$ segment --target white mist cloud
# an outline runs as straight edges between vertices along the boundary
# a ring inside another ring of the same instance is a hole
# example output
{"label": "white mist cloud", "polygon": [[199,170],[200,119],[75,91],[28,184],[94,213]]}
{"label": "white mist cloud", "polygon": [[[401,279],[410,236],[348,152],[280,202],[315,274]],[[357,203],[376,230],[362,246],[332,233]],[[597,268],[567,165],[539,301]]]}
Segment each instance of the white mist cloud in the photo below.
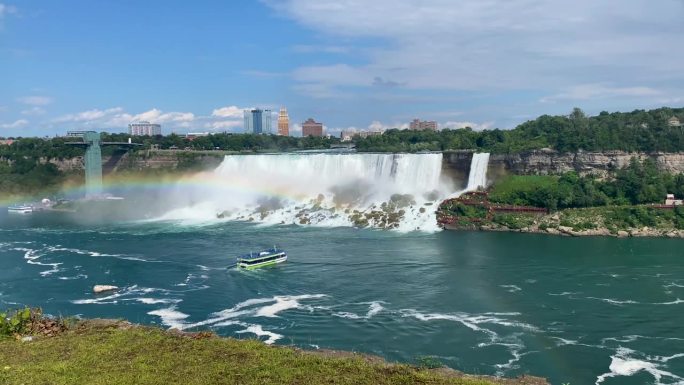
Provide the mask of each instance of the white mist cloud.
{"label": "white mist cloud", "polygon": [[0,128],[9,129],[14,129],[24,127],[28,125],[29,121],[25,119],[20,119],[10,123],[6,123],[0,124]]}
{"label": "white mist cloud", "polygon": [[16,100],[20,102],[27,105],[38,106],[43,106],[51,104],[53,101],[53,99],[49,97],[45,96],[24,96],[26,97],[21,97]]}
{"label": "white mist cloud", "polygon": [[407,1],[385,0],[366,1],[360,0],[262,0],[287,17],[326,36],[356,42],[359,54],[347,61],[340,57],[333,64],[301,67],[291,73],[297,84],[296,90],[314,97],[346,97],[349,87],[371,87],[378,82],[405,90],[496,91],[537,89],[561,97],[576,97],[568,89],[574,85],[610,82],[615,92],[590,92],[585,96],[591,99],[621,97],[626,94],[646,100],[653,95],[648,90],[665,93],[684,85],[681,64],[684,60],[684,50],[678,49],[681,44],[684,3],[680,0],[662,0],[656,5],[646,0],[579,0],[571,2],[560,0],[437,0]]}

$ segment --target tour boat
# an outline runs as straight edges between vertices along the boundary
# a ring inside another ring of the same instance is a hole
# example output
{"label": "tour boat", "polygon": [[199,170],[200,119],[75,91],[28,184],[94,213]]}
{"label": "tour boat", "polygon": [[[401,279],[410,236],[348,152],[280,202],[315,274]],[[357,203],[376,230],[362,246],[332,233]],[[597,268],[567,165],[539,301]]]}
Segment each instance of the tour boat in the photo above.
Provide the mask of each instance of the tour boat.
{"label": "tour boat", "polygon": [[272,265],[281,263],[287,261],[287,256],[286,251],[274,248],[258,252],[259,253],[252,253],[240,256],[237,259],[237,268],[252,269]]}
{"label": "tour boat", "polygon": [[34,211],[32,206],[24,205],[20,205],[18,206],[12,206],[8,207],[8,212],[11,213],[15,213],[26,214],[31,213]]}

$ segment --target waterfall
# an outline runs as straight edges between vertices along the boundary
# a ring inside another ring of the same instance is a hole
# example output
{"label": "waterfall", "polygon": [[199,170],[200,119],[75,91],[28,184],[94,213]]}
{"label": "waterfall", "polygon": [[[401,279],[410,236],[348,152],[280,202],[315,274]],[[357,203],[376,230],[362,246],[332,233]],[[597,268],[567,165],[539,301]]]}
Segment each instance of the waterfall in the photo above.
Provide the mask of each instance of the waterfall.
{"label": "waterfall", "polygon": [[480,188],[486,188],[487,184],[487,172],[490,155],[489,153],[474,153],[472,158],[468,181],[466,189],[466,192],[476,191]]}
{"label": "waterfall", "polygon": [[430,231],[438,229],[434,213],[436,206],[452,189],[442,179],[442,153],[424,154],[289,154],[267,155],[228,155],[213,172],[203,174],[181,184],[171,198],[178,202],[185,202],[185,207],[171,211],[161,219],[207,221],[219,219],[252,221],[267,224],[302,224],[324,226],[365,226],[410,231],[418,229]]}
{"label": "waterfall", "polygon": [[476,191],[480,188],[486,188],[487,184],[487,172],[490,155],[489,153],[474,153],[471,162],[468,180],[465,189],[456,192],[448,196],[448,199],[456,198],[465,193],[469,192]]}

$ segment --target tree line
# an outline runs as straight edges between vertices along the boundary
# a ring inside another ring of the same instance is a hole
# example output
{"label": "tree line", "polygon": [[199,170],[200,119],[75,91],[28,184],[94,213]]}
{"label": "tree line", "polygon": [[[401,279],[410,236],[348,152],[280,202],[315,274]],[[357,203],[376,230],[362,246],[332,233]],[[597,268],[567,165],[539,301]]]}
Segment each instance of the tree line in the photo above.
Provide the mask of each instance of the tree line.
{"label": "tree line", "polygon": [[562,152],[622,150],[629,152],[675,152],[684,151],[684,126],[670,126],[668,120],[674,116],[684,123],[684,108],[661,108],[648,111],[638,110],[626,113],[618,112],[611,113],[603,112],[596,116],[588,117],[579,108],[575,108],[570,114],[563,116],[544,115],[521,124],[512,130],[503,130],[499,129],[476,131],[469,128],[452,130],[446,129],[439,131],[416,131],[392,129],[380,135],[354,139],[358,151],[400,152],[437,151],[471,149],[483,152],[500,153],[515,153],[532,150],[547,148]]}
{"label": "tree line", "polygon": [[674,175],[660,170],[652,159],[647,159],[641,162],[634,157],[628,166],[618,170],[610,178],[600,179],[593,175],[581,176],[574,172],[570,172],[557,176],[508,176],[494,185],[489,194],[490,200],[495,203],[543,207],[551,210],[616,205],[632,205],[658,203],[663,203],[667,194],[674,194],[680,198],[684,197],[684,173]]}

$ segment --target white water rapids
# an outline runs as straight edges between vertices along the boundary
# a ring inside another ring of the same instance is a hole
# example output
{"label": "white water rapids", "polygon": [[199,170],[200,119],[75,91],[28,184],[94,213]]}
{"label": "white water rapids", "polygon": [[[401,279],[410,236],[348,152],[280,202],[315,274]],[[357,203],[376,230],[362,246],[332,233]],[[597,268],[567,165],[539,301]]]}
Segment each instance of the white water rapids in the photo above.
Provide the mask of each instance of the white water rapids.
{"label": "white water rapids", "polygon": [[[453,181],[447,180],[442,175],[442,153],[424,154],[294,154],[272,155],[230,155],[212,172],[198,175],[192,183],[180,183],[181,188],[172,195],[175,202],[181,202],[185,207],[168,212],[160,219],[201,222],[218,220],[243,220],[273,225],[280,224],[302,224],[333,227],[342,226],[364,226],[395,229],[399,231],[438,231],[435,212],[440,202],[455,190]],[[476,161],[478,170],[470,171],[470,179],[476,178],[477,187],[486,184],[486,171],[489,154],[474,154],[473,167]]]}

